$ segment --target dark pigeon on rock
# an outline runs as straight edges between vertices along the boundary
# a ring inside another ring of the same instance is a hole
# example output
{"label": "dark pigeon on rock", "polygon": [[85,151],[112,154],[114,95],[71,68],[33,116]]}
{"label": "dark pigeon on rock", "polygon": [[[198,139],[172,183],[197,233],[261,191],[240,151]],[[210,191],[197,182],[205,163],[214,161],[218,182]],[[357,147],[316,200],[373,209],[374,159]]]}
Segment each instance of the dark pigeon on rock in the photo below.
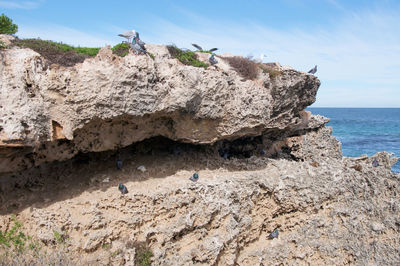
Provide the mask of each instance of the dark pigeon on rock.
{"label": "dark pigeon on rock", "polygon": [[273,232],[269,234],[268,239],[273,239],[278,237],[279,236],[279,232],[277,227]]}
{"label": "dark pigeon on rock", "polygon": [[126,186],[121,183],[121,185],[120,183],[118,188],[119,190],[122,194],[127,194],[128,192],[128,190]]}
{"label": "dark pigeon on rock", "polygon": [[199,176],[197,172],[195,172],[189,179],[194,182],[197,182],[199,178]]}
{"label": "dark pigeon on rock", "polygon": [[378,161],[375,159],[372,161],[372,165],[375,167],[378,167],[379,165]]}
{"label": "dark pigeon on rock", "polygon": [[215,57],[214,55],[211,55],[209,59],[210,64],[213,65],[217,64],[218,62]]}
{"label": "dark pigeon on rock", "polygon": [[315,74],[317,71],[317,65],[315,65],[315,67],[308,71],[308,73],[313,74]]}
{"label": "dark pigeon on rock", "polygon": [[123,163],[121,159],[119,157],[116,162],[116,166],[118,170],[121,170],[123,165]]}

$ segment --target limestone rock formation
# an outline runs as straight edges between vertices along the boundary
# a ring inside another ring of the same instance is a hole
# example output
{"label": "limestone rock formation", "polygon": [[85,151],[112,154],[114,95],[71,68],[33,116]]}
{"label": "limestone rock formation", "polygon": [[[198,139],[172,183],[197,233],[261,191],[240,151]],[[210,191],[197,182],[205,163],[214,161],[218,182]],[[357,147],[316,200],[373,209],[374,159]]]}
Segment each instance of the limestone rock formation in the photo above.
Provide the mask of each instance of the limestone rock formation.
{"label": "limestone rock formation", "polygon": [[150,56],[137,56],[130,54],[122,58],[112,54],[110,47],[102,48],[97,56],[73,67],[49,66],[45,59],[30,49],[11,48],[0,51],[0,172],[14,171],[31,167],[46,162],[69,159],[81,152],[96,152],[120,148],[156,136],[163,136],[170,139],[188,143],[211,144],[221,140],[234,139],[247,136],[267,135],[295,127],[301,122],[300,111],[314,102],[320,82],[316,77],[290,69],[282,69],[280,75],[271,79],[268,74],[260,73],[258,80],[244,81],[235,71],[211,68],[206,69],[183,65],[176,59],[170,58],[166,47],[157,45],[149,45],[147,49],[155,55],[154,61]]}

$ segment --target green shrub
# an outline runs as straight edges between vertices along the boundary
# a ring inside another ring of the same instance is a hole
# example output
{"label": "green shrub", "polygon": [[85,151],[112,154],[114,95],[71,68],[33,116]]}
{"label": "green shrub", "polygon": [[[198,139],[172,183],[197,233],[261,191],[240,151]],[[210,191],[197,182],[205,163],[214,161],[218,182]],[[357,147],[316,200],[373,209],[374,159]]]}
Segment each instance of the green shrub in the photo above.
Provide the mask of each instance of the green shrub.
{"label": "green shrub", "polygon": [[201,61],[199,61],[197,56],[195,52],[189,51],[183,51],[175,46],[170,44],[167,48],[170,54],[173,58],[177,58],[180,62],[186,65],[191,65],[191,66],[207,68],[209,65]]}
{"label": "green shrub", "polygon": [[14,34],[18,31],[18,27],[17,25],[12,23],[12,20],[3,14],[0,17],[0,34]]}
{"label": "green shrub", "polygon": [[0,49],[4,49],[8,47],[0,40]]}
{"label": "green shrub", "polygon": [[13,246],[18,252],[22,252],[23,251],[25,247],[26,241],[31,239],[32,238],[26,236],[25,234],[20,231],[22,225],[16,218],[14,214],[11,218],[14,224],[11,228],[10,230],[2,232],[0,229],[0,246],[2,246],[5,248],[10,248]]}
{"label": "green shrub", "polygon": [[120,43],[114,46],[112,49],[113,54],[115,54],[121,57],[122,57],[126,56],[129,52],[130,47],[128,43],[122,42],[124,43]]}
{"label": "green shrub", "polygon": [[82,63],[86,58],[96,56],[100,49],[101,48],[75,47],[67,44],[59,43],[52,41],[36,39],[15,39],[13,42],[14,45],[24,48],[29,48],[37,52],[47,59],[51,63],[58,64],[64,66],[72,66],[78,63]]}

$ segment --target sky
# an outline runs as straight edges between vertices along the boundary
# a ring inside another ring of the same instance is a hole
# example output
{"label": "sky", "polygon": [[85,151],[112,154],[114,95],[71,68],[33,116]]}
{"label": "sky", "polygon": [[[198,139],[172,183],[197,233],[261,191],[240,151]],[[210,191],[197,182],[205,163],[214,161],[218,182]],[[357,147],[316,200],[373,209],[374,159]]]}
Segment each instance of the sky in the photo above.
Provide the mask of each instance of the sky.
{"label": "sky", "polygon": [[252,0],[177,1],[169,0],[126,1],[78,0],[42,0],[20,1],[0,0],[0,12],[11,18],[19,27],[16,35],[20,38],[40,38],[44,40],[52,40],[78,46],[101,47],[108,45],[114,46],[122,41],[118,34],[133,29],[139,32],[142,40],[147,43],[166,44],[174,44],[182,48],[193,48],[190,43],[196,43],[207,49],[218,46],[217,54],[230,53],[238,55],[259,57],[261,53],[265,54],[264,62],[275,62],[306,72],[318,64],[316,76],[322,81],[313,107],[400,107],[400,0],[367,1],[363,0],[276,0],[272,1]]}

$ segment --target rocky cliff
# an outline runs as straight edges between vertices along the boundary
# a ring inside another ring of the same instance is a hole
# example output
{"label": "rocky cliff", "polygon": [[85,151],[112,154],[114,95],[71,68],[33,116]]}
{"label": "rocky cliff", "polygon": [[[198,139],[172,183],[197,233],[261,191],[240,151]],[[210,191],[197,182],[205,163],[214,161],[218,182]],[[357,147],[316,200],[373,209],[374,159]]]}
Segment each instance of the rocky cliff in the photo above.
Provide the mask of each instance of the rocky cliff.
{"label": "rocky cliff", "polygon": [[[399,236],[400,224],[400,175],[391,172],[391,167],[397,160],[385,152],[372,157],[342,158],[339,141],[331,136],[331,129],[325,126],[329,119],[311,114],[303,109],[314,102],[320,82],[316,77],[274,64],[277,75],[260,72],[257,79],[245,80],[220,57],[217,66],[204,69],[184,65],[170,56],[165,46],[147,45],[154,57],[130,54],[123,58],[113,55],[107,46],[96,56],[72,67],[49,65],[43,57],[31,50],[15,48],[0,50],[1,63],[0,68],[0,170],[0,230],[10,232],[16,218],[22,225],[21,230],[36,240],[33,252],[17,253],[13,258],[0,256],[0,263],[73,264],[133,265],[150,253],[153,265],[261,265],[292,264],[398,264],[400,260]],[[130,192],[122,196],[117,187],[120,182],[125,184]],[[123,160],[123,169],[117,170],[114,163],[118,156]],[[201,176],[196,183],[188,179],[195,171]],[[280,234],[274,238],[267,237],[276,227]],[[201,60],[208,60],[208,54],[198,54]],[[139,171],[137,166],[145,166],[146,171]]]}

